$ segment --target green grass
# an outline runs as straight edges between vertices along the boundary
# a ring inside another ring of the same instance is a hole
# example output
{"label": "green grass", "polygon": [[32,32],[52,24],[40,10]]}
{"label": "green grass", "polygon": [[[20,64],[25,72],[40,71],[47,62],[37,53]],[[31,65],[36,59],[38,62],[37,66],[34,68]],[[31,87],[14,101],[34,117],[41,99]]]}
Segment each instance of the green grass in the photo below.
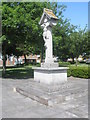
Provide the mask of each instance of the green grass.
{"label": "green grass", "polygon": [[6,72],[4,75],[2,72],[2,77],[5,78],[9,78],[18,79],[22,79],[33,78],[33,70],[31,65],[25,65],[27,66],[23,65],[25,66],[11,67],[7,67]]}

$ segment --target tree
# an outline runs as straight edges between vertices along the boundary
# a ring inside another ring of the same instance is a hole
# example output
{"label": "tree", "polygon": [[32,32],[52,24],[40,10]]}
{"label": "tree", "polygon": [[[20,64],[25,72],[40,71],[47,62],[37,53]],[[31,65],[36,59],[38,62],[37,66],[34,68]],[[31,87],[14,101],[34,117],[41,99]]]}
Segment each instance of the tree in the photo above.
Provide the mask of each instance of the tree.
{"label": "tree", "polygon": [[69,39],[69,34],[72,33],[75,28],[75,26],[71,25],[68,19],[65,19],[64,21],[63,16],[64,18],[63,13],[66,9],[66,6],[62,5],[61,5],[57,7],[55,14],[57,15],[59,19],[57,24],[53,29],[53,34],[54,48],[54,55],[59,57],[59,59],[66,61],[69,56],[68,52],[69,54],[69,48],[68,50],[70,42]]}
{"label": "tree", "polygon": [[58,25],[53,28],[53,33],[54,49],[54,55],[60,57],[58,58],[64,61],[66,61],[68,57],[69,58],[71,57],[73,60],[74,61],[75,56],[77,59],[79,55],[85,52],[87,52],[88,55],[89,53],[89,48],[88,39],[87,24],[84,29],[81,29],[80,27],[72,25],[67,18],[64,21],[63,16],[64,18],[63,13],[66,9],[66,6],[62,5],[63,6],[57,6],[57,4],[55,3],[53,3],[54,5],[52,9],[54,9],[55,13],[58,17],[59,19],[57,24]]}
{"label": "tree", "polygon": [[74,32],[69,35],[70,39],[70,44],[69,48],[70,47],[69,51],[69,55],[74,61],[75,56],[76,58],[76,62],[77,61],[77,57],[78,59],[79,55],[83,55],[81,54],[88,52],[88,36],[87,32],[88,34],[87,30],[87,26],[84,26],[86,27],[82,30],[79,26],[78,31],[74,30]]}
{"label": "tree", "polygon": [[[15,50],[14,48],[13,51],[10,50],[8,54],[10,53],[17,54],[16,51],[20,51],[19,53],[27,54],[26,51],[29,52],[29,51],[32,46],[32,44],[39,44],[40,47],[38,48],[41,48],[40,44],[42,39],[42,35],[41,33],[42,31],[39,25],[38,24],[41,15],[43,11],[43,7],[47,6],[46,5],[46,3],[42,4],[44,3],[25,3],[16,2],[12,3],[3,3],[2,12],[2,33],[4,37],[4,39],[2,41],[3,50],[2,48],[3,60],[3,65],[4,69],[3,69],[5,72],[5,66],[6,61],[5,56],[6,56],[6,52],[9,46],[15,46]],[[22,47],[20,46],[24,46],[24,50]]]}

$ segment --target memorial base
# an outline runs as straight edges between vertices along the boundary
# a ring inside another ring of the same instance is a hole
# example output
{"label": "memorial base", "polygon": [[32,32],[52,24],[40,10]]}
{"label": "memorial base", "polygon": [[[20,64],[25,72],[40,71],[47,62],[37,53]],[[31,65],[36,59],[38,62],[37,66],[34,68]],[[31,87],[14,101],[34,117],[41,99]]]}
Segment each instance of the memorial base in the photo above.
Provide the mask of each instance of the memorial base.
{"label": "memorial base", "polygon": [[63,83],[67,81],[67,69],[69,68],[65,67],[61,67],[53,68],[48,68],[37,67],[33,68],[34,70],[34,80],[41,83],[48,84],[56,84]]}
{"label": "memorial base", "polygon": [[41,63],[41,67],[46,68],[55,68],[59,66],[59,64],[57,63],[52,62],[50,63]]}

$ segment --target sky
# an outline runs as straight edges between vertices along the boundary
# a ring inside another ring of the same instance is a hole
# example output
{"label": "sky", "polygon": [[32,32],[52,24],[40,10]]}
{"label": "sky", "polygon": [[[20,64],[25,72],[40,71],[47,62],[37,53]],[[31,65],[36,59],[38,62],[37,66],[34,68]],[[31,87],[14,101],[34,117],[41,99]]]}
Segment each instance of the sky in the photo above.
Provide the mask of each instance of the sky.
{"label": "sky", "polygon": [[64,20],[66,18],[70,19],[70,23],[74,25],[78,25],[79,26],[80,24],[81,29],[85,29],[84,28],[87,23],[88,26],[88,2],[62,2],[64,3],[60,2],[57,4],[63,4],[67,6],[66,10],[63,14],[64,16]]}

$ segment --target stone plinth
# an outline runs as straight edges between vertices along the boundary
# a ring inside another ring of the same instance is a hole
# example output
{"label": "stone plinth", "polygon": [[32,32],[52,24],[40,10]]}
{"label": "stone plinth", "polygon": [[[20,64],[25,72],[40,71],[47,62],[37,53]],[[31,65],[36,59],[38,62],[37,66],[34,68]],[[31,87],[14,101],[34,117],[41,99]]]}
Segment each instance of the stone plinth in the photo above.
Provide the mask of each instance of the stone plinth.
{"label": "stone plinth", "polygon": [[56,84],[63,83],[67,81],[67,69],[69,68],[65,67],[50,68],[37,67],[33,68],[34,70],[34,80],[41,83],[48,84]]}
{"label": "stone plinth", "polygon": [[60,65],[57,63],[53,63],[55,62],[51,63],[41,63],[41,67],[44,68],[56,68]]}

